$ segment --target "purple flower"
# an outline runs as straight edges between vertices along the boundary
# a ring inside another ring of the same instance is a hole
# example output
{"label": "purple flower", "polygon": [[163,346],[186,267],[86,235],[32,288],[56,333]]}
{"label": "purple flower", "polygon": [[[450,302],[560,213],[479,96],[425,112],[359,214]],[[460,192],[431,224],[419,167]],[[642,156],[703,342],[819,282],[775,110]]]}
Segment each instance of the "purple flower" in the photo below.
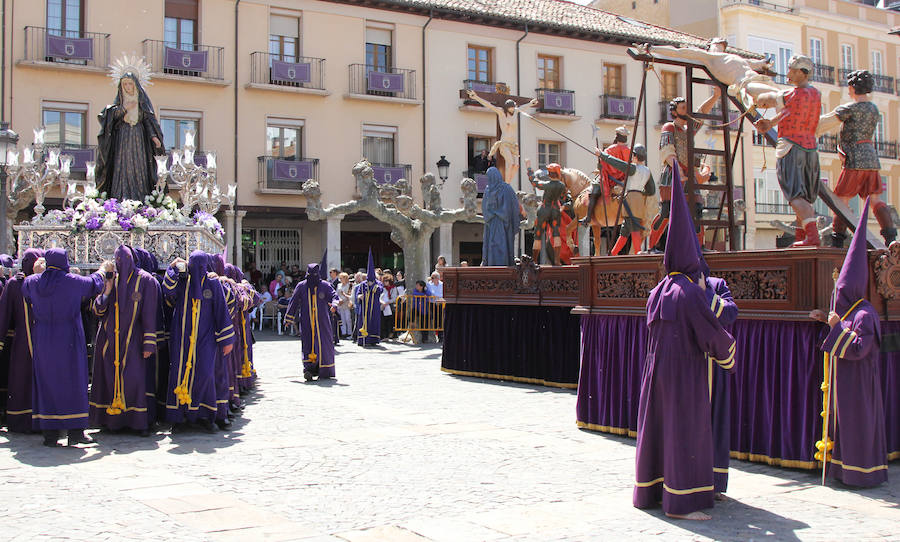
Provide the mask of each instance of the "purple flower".
{"label": "purple flower", "polygon": [[142,215],[146,218],[151,219],[156,217],[158,213],[156,209],[152,207],[144,207],[141,212]]}
{"label": "purple flower", "polygon": [[103,208],[108,212],[118,212],[119,208],[117,200],[114,198],[108,200],[104,203]]}
{"label": "purple flower", "polygon": [[132,229],[134,227],[130,219],[126,217],[121,217],[120,215],[118,222],[119,225],[123,230],[128,231]]}
{"label": "purple flower", "polygon": [[85,225],[86,229],[91,230],[98,230],[102,225],[102,223],[97,216],[93,216],[88,219]]}

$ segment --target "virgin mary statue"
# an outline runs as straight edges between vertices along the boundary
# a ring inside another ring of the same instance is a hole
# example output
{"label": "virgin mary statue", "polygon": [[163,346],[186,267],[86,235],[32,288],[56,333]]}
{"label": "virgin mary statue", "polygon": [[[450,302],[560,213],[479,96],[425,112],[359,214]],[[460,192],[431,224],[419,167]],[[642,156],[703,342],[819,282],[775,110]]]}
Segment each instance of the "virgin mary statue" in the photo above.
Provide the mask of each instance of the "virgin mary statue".
{"label": "virgin mary statue", "polygon": [[96,171],[97,190],[107,193],[107,197],[120,200],[129,199],[141,201],[152,191],[156,181],[155,155],[165,153],[162,133],[151,102],[143,87],[149,80],[149,65],[142,59],[126,57],[113,64],[110,75],[117,89],[117,93],[113,104],[104,108],[99,115],[98,151]]}

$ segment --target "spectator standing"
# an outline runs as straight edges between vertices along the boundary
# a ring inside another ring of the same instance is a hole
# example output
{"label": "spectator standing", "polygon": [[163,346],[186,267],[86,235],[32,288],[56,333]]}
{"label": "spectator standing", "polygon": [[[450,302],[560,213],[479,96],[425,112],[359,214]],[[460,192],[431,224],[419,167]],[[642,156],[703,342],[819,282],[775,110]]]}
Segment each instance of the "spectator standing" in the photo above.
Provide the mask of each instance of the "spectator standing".
{"label": "spectator standing", "polygon": [[338,312],[340,320],[340,334],[345,338],[351,335],[352,331],[351,300],[351,294],[352,286],[350,283],[348,274],[343,272],[338,275],[339,282],[336,288],[339,299]]}

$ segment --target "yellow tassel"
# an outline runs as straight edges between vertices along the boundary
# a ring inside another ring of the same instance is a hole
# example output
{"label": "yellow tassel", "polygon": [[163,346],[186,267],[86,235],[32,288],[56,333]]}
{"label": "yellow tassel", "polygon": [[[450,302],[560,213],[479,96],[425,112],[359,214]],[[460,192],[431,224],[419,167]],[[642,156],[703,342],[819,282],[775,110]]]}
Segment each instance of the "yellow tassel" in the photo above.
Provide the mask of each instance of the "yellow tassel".
{"label": "yellow tassel", "polygon": [[192,327],[191,334],[189,339],[190,343],[189,347],[188,358],[186,362],[184,375],[181,383],[173,390],[178,400],[179,405],[187,404],[191,404],[191,397],[188,390],[190,381],[190,377],[194,362],[194,358],[196,354],[196,345],[199,322],[200,305],[201,301],[199,300],[192,300]]}

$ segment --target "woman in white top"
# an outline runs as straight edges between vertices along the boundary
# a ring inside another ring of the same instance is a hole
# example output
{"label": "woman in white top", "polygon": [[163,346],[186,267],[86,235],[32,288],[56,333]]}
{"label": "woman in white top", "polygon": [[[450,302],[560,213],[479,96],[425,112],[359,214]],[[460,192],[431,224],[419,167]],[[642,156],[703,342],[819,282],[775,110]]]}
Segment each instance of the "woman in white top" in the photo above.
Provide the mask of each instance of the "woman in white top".
{"label": "woman in white top", "polygon": [[350,299],[352,286],[349,281],[349,275],[345,272],[339,273],[339,283],[337,287],[337,291],[339,299],[338,312],[340,320],[340,333],[342,337],[348,337],[352,332],[351,300]]}

